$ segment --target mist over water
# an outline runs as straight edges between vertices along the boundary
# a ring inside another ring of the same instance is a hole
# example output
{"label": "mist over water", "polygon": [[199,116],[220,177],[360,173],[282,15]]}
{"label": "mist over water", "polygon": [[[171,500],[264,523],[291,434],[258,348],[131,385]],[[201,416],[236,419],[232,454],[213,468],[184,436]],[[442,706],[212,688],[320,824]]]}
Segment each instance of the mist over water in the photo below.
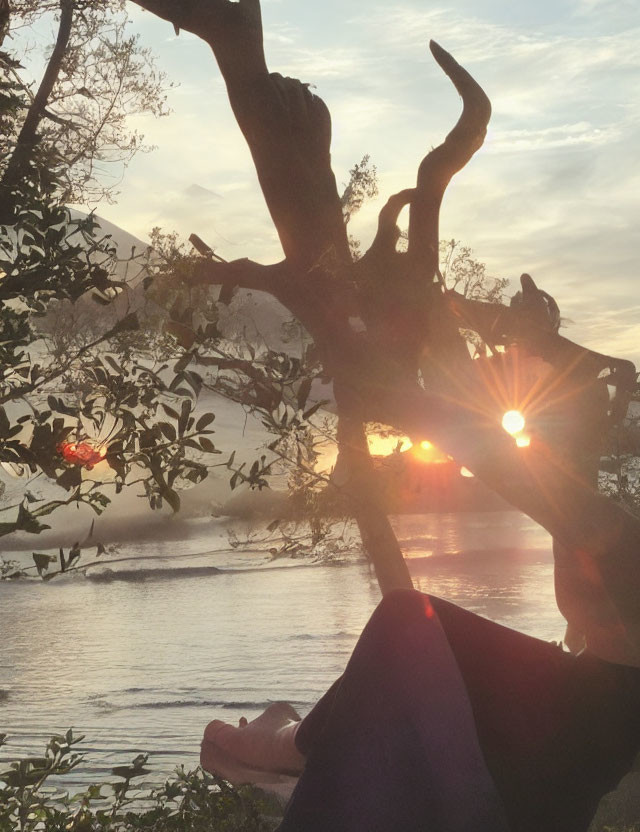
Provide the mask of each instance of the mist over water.
{"label": "mist over water", "polygon": [[[0,760],[41,751],[50,734],[72,728],[86,735],[86,760],[66,781],[71,785],[99,779],[141,751],[149,752],[155,781],[178,765],[196,766],[203,726],[214,717],[236,722],[242,714],[252,719],[271,701],[288,700],[304,715],[345,666],[359,633],[381,597],[370,567],[356,559],[334,566],[287,560],[271,561],[260,548],[230,549],[220,523],[198,521],[185,541],[138,540],[121,544],[105,564],[89,570],[88,579],[78,574],[46,583],[22,581],[0,583],[0,731],[10,735]],[[564,624],[554,604],[550,539],[544,531],[516,512],[406,516],[394,520],[416,587],[452,601],[471,610],[544,639],[561,639]]]}

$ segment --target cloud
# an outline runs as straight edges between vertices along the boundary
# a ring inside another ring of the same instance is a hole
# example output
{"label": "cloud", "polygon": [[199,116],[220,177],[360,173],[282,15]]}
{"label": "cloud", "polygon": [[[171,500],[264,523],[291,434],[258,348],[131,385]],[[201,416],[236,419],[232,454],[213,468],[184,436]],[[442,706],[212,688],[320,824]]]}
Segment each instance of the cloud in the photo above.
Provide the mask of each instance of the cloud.
{"label": "cloud", "polygon": [[605,30],[624,28],[628,27],[633,21],[637,22],[639,13],[636,0],[578,0],[575,15],[576,22],[589,23]]}
{"label": "cloud", "polygon": [[564,124],[535,130],[524,128],[500,131],[492,135],[488,145],[493,152],[509,151],[514,152],[528,152],[540,149],[576,148],[582,145],[608,145],[620,138],[621,130],[619,126],[597,127],[590,123],[582,121],[574,124]]}

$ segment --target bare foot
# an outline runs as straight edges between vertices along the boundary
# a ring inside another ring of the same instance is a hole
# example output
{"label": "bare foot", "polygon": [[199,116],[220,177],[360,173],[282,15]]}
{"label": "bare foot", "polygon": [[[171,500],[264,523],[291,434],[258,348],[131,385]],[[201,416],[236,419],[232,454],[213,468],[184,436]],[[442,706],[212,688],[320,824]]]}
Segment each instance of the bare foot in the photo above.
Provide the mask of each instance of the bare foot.
{"label": "bare foot", "polygon": [[210,742],[203,740],[201,747],[200,761],[203,768],[223,778],[236,786],[250,784],[277,796],[282,801],[286,803],[289,799],[299,779],[295,776],[263,771],[251,768],[242,764],[227,752]]}
{"label": "bare foot", "polygon": [[240,764],[251,769],[288,774],[300,774],[304,767],[305,759],[296,748],[294,740],[296,730],[300,717],[292,706],[284,702],[272,703],[259,717],[249,722],[242,717],[238,727],[216,720],[208,724],[204,733],[204,740],[230,755]]}

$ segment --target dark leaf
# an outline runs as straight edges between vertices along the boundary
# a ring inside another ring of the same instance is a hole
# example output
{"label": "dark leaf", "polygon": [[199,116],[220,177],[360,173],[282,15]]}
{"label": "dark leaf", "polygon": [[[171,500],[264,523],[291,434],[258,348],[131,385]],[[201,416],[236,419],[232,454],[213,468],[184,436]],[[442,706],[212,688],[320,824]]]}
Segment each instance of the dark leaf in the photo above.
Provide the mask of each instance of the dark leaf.
{"label": "dark leaf", "polygon": [[55,561],[57,557],[39,553],[34,552],[32,555],[35,565],[39,575],[42,576],[44,572],[46,572],[51,562]]}
{"label": "dark leaf", "polygon": [[199,418],[196,425],[196,431],[199,432],[206,428],[209,424],[215,420],[215,413],[206,413]]}
{"label": "dark leaf", "polygon": [[328,403],[326,399],[318,402],[311,407],[303,413],[303,419],[307,420],[312,416],[324,405]]}
{"label": "dark leaf", "polygon": [[179,420],[180,416],[176,410],[167,405],[163,403],[162,407],[169,417],[170,416],[172,419]]}
{"label": "dark leaf", "polygon": [[73,466],[66,469],[56,480],[59,485],[68,491],[80,485],[82,481],[82,475],[81,468],[77,466]]}
{"label": "dark leaf", "polygon": [[175,428],[170,424],[162,421],[159,425],[160,429],[165,437],[171,442],[175,441],[177,436]]}
{"label": "dark leaf", "polygon": [[183,400],[182,402],[180,415],[178,419],[178,430],[180,435],[184,434],[184,433],[187,428],[188,419],[191,411],[191,404],[190,400]]}
{"label": "dark leaf", "polygon": [[312,380],[310,378],[306,378],[301,384],[298,390],[297,397],[297,404],[299,410],[303,410],[308,398],[311,388],[312,384]]}
{"label": "dark leaf", "polygon": [[218,454],[222,451],[217,450],[212,442],[206,437],[200,437],[199,441],[200,445],[205,452],[214,453]]}

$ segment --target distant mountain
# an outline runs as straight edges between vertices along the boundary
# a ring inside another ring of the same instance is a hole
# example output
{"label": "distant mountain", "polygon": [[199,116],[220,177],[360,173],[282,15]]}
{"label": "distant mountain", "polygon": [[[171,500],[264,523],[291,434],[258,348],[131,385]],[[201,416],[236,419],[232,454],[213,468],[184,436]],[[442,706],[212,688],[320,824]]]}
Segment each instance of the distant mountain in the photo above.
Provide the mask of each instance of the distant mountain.
{"label": "distant mountain", "polygon": [[[228,308],[220,308],[220,323],[222,331],[230,337],[241,335],[256,345],[266,344],[272,349],[299,354],[300,344],[295,332],[286,334],[283,326],[291,320],[291,314],[269,294],[258,291],[238,290]],[[102,233],[111,237],[116,246],[120,260],[115,277],[128,283],[128,288],[107,307],[96,304],[91,298],[81,299],[80,305],[94,311],[97,318],[104,323],[106,328],[129,311],[137,311],[143,318],[145,313],[152,315],[160,310],[146,294],[142,284],[145,273],[140,271],[144,259],[140,256],[154,253],[149,245],[113,223],[96,216]],[[212,198],[218,196],[212,192],[194,185],[200,191]],[[134,254],[140,257],[139,263],[126,263]],[[73,216],[87,216],[75,210]]]}
{"label": "distant mountain", "polygon": [[[149,244],[142,241],[138,238],[124,230],[118,226],[96,215],[96,219],[99,223],[102,235],[110,235],[118,247],[119,251],[123,257],[129,257],[134,249],[137,254],[147,251],[150,247]],[[86,217],[87,214],[73,209],[70,214],[74,217]]]}

